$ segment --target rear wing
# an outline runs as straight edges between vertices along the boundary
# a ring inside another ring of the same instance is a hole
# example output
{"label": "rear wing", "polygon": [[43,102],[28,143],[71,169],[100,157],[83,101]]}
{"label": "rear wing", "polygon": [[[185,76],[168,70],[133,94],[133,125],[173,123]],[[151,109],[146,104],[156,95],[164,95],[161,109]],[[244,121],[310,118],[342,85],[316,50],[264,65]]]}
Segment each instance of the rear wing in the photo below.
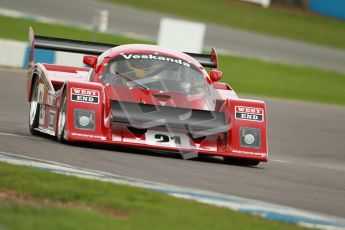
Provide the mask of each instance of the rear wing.
{"label": "rear wing", "polygon": [[[43,36],[35,35],[32,28],[30,26],[29,35],[29,69],[34,63],[34,48],[43,49],[59,51],[85,54],[98,56],[108,49],[118,46],[117,44],[113,44],[93,42],[76,40]],[[197,60],[202,66],[210,68],[218,68],[218,60],[216,52],[213,47],[210,54],[204,54],[188,53],[184,53],[190,56]]]}

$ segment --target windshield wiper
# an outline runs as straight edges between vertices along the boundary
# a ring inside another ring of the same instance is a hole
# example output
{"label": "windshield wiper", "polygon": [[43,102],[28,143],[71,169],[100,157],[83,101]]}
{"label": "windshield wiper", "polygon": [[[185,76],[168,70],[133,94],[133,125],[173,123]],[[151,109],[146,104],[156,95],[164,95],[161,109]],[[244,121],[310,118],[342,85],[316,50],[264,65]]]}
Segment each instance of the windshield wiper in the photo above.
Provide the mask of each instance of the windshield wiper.
{"label": "windshield wiper", "polygon": [[146,90],[150,90],[149,89],[148,87],[133,79],[126,75],[119,73],[116,71],[115,72],[116,74],[122,77],[123,77],[129,81],[132,82],[136,83],[139,87],[140,86]]}

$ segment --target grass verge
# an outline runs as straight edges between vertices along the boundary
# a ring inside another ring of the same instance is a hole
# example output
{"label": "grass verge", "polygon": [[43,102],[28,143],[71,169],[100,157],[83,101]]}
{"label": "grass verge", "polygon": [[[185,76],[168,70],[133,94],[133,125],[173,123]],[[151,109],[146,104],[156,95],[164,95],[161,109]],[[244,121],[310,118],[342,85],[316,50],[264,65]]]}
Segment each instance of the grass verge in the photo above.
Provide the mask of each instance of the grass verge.
{"label": "grass verge", "polygon": [[190,0],[187,2],[183,0],[166,1],[156,0],[107,0],[108,2],[119,3],[132,6],[138,8],[160,12],[209,23],[215,23],[277,36],[284,37],[324,45],[345,49],[345,37],[344,22],[339,20],[320,16],[309,13],[273,8],[265,9],[259,6],[231,0]]}
{"label": "grass verge", "polygon": [[[220,58],[220,68],[223,72],[223,81],[229,84],[234,88],[236,92],[263,96],[302,100],[316,102],[345,105],[345,95],[343,92],[345,85],[345,74],[306,67],[301,67],[267,62],[251,59],[222,55]],[[33,26],[36,33],[42,35],[61,37],[86,40],[92,40],[94,35],[91,31],[58,25],[39,23],[31,20],[11,18],[0,16],[0,38],[4,38],[18,40],[27,41],[27,35],[29,26]],[[145,41],[106,34],[97,34],[98,41],[102,42],[122,44],[131,43],[148,43]]]}
{"label": "grass verge", "polygon": [[345,105],[345,96],[344,92],[345,82],[345,74],[317,69],[308,67],[303,67],[267,62],[251,59],[227,56],[220,56],[220,68],[223,72],[223,81],[229,83],[238,93],[242,93],[272,97],[300,100],[313,102],[333,104]]}
{"label": "grass verge", "polygon": [[132,38],[121,36],[112,35],[104,33],[94,33],[89,30],[68,26],[56,24],[41,23],[33,20],[3,16],[0,16],[0,38],[21,41],[28,41],[28,36],[29,26],[33,27],[35,33],[40,35],[66,38],[83,40],[90,41],[96,41],[101,42],[122,44],[131,43],[153,43],[148,41],[144,41]]}
{"label": "grass verge", "polygon": [[6,229],[118,229],[266,229],[304,229],[298,226],[265,220],[259,217],[235,212],[224,208],[220,208],[191,201],[175,198],[156,192],[132,187],[56,174],[21,166],[16,166],[0,162],[0,227]]}

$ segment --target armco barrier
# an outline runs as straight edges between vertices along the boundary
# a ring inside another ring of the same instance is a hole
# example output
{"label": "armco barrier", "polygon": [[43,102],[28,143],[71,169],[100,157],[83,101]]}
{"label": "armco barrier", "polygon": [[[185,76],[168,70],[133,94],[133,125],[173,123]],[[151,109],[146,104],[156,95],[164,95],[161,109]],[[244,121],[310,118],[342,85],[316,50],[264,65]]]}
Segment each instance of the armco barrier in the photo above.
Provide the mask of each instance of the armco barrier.
{"label": "armco barrier", "polygon": [[4,66],[19,67],[24,67],[24,63],[25,51],[27,49],[27,45],[26,43],[8,40],[0,40],[0,48],[1,46],[0,55],[0,65]]}
{"label": "armco barrier", "polygon": [[336,17],[340,19],[345,20],[345,1],[343,0],[311,0],[309,1],[310,9],[311,11],[325,15],[333,17]]}
{"label": "armco barrier", "polygon": [[[0,66],[6,66],[24,68],[28,68],[29,55],[28,42],[21,42],[9,40],[5,40],[1,39],[0,42],[1,51],[0,52]],[[61,52],[45,50],[35,49],[35,63],[38,62],[44,63],[65,65],[78,66],[84,66],[82,61],[83,56],[82,54],[78,54]]]}

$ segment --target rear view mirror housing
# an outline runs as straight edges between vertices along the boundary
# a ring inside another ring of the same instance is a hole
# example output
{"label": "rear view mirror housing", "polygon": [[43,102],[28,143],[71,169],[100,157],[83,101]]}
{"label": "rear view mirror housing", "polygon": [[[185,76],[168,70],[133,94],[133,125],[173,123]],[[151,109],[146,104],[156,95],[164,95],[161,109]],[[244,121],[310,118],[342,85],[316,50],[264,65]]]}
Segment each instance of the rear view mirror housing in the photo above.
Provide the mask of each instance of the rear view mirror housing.
{"label": "rear view mirror housing", "polygon": [[221,71],[217,69],[211,69],[210,73],[210,77],[212,81],[212,82],[216,82],[220,80],[222,77],[222,71]]}
{"label": "rear view mirror housing", "polygon": [[95,67],[97,63],[97,57],[95,56],[84,56],[83,59],[83,63],[93,68],[95,68]]}

